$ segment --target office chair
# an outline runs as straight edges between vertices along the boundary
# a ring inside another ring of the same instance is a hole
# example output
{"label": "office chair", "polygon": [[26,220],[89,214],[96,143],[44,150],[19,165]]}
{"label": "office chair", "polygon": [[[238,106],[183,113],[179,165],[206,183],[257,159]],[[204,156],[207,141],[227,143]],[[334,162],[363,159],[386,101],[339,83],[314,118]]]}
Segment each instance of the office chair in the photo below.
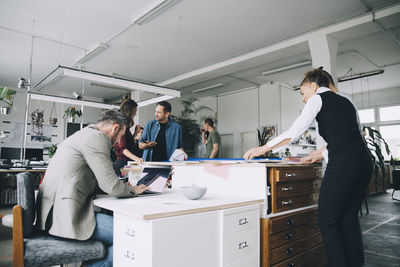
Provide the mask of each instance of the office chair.
{"label": "office chair", "polygon": [[54,237],[35,229],[34,224],[36,211],[35,206],[35,197],[34,193],[35,187],[35,180],[30,174],[25,172],[17,175],[17,192],[18,204],[13,207],[13,267],[27,266],[32,267],[61,265],[65,264],[85,261],[103,258],[105,254],[106,250],[103,244],[99,241],[87,240],[89,241],[80,241]]}

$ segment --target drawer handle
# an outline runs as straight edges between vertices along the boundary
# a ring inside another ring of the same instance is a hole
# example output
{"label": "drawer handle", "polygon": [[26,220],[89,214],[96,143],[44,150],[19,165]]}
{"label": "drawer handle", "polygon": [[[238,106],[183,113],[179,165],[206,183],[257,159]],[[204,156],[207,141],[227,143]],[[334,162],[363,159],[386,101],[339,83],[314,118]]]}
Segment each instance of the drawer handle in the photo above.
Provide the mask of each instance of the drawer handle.
{"label": "drawer handle", "polygon": [[293,187],[282,187],[282,191],[292,191],[293,189]]}
{"label": "drawer handle", "polygon": [[286,173],[286,176],[285,174],[286,178],[292,177],[296,177],[296,173],[290,173],[292,174]]}
{"label": "drawer handle", "polygon": [[294,251],[294,249],[293,248],[289,248],[285,251],[287,255],[291,255]]}
{"label": "drawer handle", "polygon": [[287,222],[288,225],[294,225],[294,220],[293,219],[289,219]]}
{"label": "drawer handle", "polygon": [[239,219],[239,225],[244,225],[248,223],[248,222],[247,218],[241,218],[243,219]]}
{"label": "drawer handle", "polygon": [[127,250],[124,256],[128,258],[129,259],[134,260],[135,259],[134,254],[135,253]]}
{"label": "drawer handle", "polygon": [[290,240],[292,238],[292,234],[291,233],[287,233],[285,236],[285,240]]}
{"label": "drawer handle", "polygon": [[295,267],[295,263],[291,262],[290,263],[289,262],[287,266],[290,267]]}
{"label": "drawer handle", "polygon": [[247,242],[248,241],[244,241],[244,242],[239,243],[238,247],[239,249],[243,249],[247,247],[248,247]]}
{"label": "drawer handle", "polygon": [[126,234],[132,237],[135,237],[135,233],[134,229],[130,228],[127,228],[125,232],[125,234]]}
{"label": "drawer handle", "polygon": [[293,205],[293,201],[291,200],[287,201],[282,201],[282,205]]}

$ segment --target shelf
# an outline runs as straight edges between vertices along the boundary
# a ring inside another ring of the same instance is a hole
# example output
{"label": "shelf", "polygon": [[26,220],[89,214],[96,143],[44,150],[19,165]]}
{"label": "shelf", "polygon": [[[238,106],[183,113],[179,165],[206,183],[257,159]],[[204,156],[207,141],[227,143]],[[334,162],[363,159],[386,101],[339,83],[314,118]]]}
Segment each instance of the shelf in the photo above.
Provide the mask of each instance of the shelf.
{"label": "shelf", "polygon": [[292,145],[304,146],[315,147],[317,146],[314,144],[304,144],[292,143]]}

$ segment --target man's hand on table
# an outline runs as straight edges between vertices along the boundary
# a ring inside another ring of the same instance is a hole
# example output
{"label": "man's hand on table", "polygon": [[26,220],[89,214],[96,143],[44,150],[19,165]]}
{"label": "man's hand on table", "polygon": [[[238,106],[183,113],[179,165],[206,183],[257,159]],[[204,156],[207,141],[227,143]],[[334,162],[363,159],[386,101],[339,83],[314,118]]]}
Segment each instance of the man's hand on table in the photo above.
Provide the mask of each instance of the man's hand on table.
{"label": "man's hand on table", "polygon": [[137,195],[142,194],[144,191],[149,190],[152,188],[145,186],[147,185],[142,184],[137,186],[133,186],[128,182],[125,184],[131,187],[133,187],[133,188]]}

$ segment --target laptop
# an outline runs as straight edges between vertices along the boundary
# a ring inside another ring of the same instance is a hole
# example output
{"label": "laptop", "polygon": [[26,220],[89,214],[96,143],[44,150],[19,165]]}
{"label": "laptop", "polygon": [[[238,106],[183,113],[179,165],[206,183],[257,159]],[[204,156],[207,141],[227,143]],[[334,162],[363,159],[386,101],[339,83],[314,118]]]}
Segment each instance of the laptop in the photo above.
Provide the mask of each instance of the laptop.
{"label": "laptop", "polygon": [[171,174],[171,166],[146,166],[143,170],[141,177],[142,178],[138,181],[137,185],[144,184],[148,187],[152,188],[150,189],[152,190],[147,190],[142,193],[143,194],[161,194],[163,191],[167,182],[167,181]]}

